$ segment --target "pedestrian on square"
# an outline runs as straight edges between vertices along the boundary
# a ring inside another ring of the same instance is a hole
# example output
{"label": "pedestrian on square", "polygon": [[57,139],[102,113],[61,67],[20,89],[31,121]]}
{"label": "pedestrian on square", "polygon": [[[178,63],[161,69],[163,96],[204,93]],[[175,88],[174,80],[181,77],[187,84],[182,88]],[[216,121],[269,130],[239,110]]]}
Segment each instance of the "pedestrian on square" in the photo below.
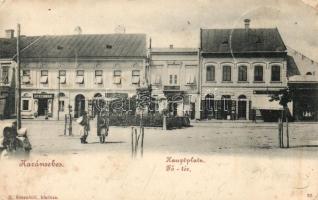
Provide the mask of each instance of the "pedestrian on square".
{"label": "pedestrian on square", "polygon": [[100,139],[100,143],[105,143],[105,139],[108,135],[109,127],[109,116],[107,111],[102,111],[98,114],[97,119],[97,135],[98,135]]}
{"label": "pedestrian on square", "polygon": [[79,123],[80,123],[81,127],[81,137],[80,139],[82,144],[86,144],[87,142],[86,140],[88,136],[90,128],[90,123],[89,118],[86,111],[84,111],[83,114],[82,118]]}

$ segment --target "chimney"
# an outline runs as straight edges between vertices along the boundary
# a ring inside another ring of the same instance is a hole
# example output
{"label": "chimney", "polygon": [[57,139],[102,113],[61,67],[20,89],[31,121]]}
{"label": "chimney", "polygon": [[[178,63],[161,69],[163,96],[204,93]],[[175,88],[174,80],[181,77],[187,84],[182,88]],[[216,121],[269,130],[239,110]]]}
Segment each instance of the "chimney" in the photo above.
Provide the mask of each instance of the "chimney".
{"label": "chimney", "polygon": [[244,19],[245,26],[245,30],[248,31],[250,27],[250,19]]}
{"label": "chimney", "polygon": [[173,49],[173,44],[170,44],[169,48],[172,49]]}
{"label": "chimney", "polygon": [[14,30],[12,29],[7,29],[9,30],[5,30],[5,37],[8,38],[14,38]]}

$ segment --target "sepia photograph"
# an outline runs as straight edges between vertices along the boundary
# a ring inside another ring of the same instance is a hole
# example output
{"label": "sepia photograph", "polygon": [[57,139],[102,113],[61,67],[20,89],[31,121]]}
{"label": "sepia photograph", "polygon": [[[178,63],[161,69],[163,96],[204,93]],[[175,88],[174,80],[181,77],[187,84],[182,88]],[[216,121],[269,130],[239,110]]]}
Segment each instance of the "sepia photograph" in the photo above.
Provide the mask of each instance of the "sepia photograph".
{"label": "sepia photograph", "polygon": [[91,200],[256,200],[318,200],[318,19],[318,0],[191,0],[187,1],[177,0],[64,0],[0,0],[0,200]]}

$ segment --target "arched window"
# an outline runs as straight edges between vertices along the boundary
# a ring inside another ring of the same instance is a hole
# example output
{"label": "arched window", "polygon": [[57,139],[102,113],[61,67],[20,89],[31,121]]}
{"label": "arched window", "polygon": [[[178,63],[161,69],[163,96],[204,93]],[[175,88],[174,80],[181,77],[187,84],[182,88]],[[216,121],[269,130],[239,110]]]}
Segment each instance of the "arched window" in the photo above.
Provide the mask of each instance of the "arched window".
{"label": "arched window", "polygon": [[213,65],[209,65],[208,67],[207,65],[206,72],[206,81],[215,81],[215,67]]}
{"label": "arched window", "polygon": [[307,72],[306,75],[312,75],[312,72]]}
{"label": "arched window", "polygon": [[223,79],[221,80],[226,81],[231,81],[231,66],[226,65],[224,66],[223,67]]}
{"label": "arched window", "polygon": [[239,100],[244,99],[246,99],[246,96],[244,95],[240,95],[238,98]]}
{"label": "arched window", "polygon": [[256,67],[255,65],[254,72],[254,81],[263,81],[263,66],[259,65],[258,65]]}
{"label": "arched window", "polygon": [[238,71],[238,81],[247,81],[247,66],[239,66]]}
{"label": "arched window", "polygon": [[273,67],[272,65],[271,72],[271,81],[280,81],[281,73],[280,66],[274,65]]}

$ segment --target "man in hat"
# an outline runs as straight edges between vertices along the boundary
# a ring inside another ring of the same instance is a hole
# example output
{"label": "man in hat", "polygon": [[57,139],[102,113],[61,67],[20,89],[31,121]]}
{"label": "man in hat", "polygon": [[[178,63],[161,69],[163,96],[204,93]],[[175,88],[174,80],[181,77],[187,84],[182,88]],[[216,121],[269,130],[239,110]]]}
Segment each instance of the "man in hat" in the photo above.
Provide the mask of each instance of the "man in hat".
{"label": "man in hat", "polygon": [[83,114],[82,118],[83,116],[83,118],[81,123],[80,123],[82,127],[81,126],[82,130],[81,131],[82,135],[80,139],[81,139],[81,143],[86,144],[87,142],[86,140],[88,136],[90,128],[90,125],[89,118],[86,111],[84,111]]}

